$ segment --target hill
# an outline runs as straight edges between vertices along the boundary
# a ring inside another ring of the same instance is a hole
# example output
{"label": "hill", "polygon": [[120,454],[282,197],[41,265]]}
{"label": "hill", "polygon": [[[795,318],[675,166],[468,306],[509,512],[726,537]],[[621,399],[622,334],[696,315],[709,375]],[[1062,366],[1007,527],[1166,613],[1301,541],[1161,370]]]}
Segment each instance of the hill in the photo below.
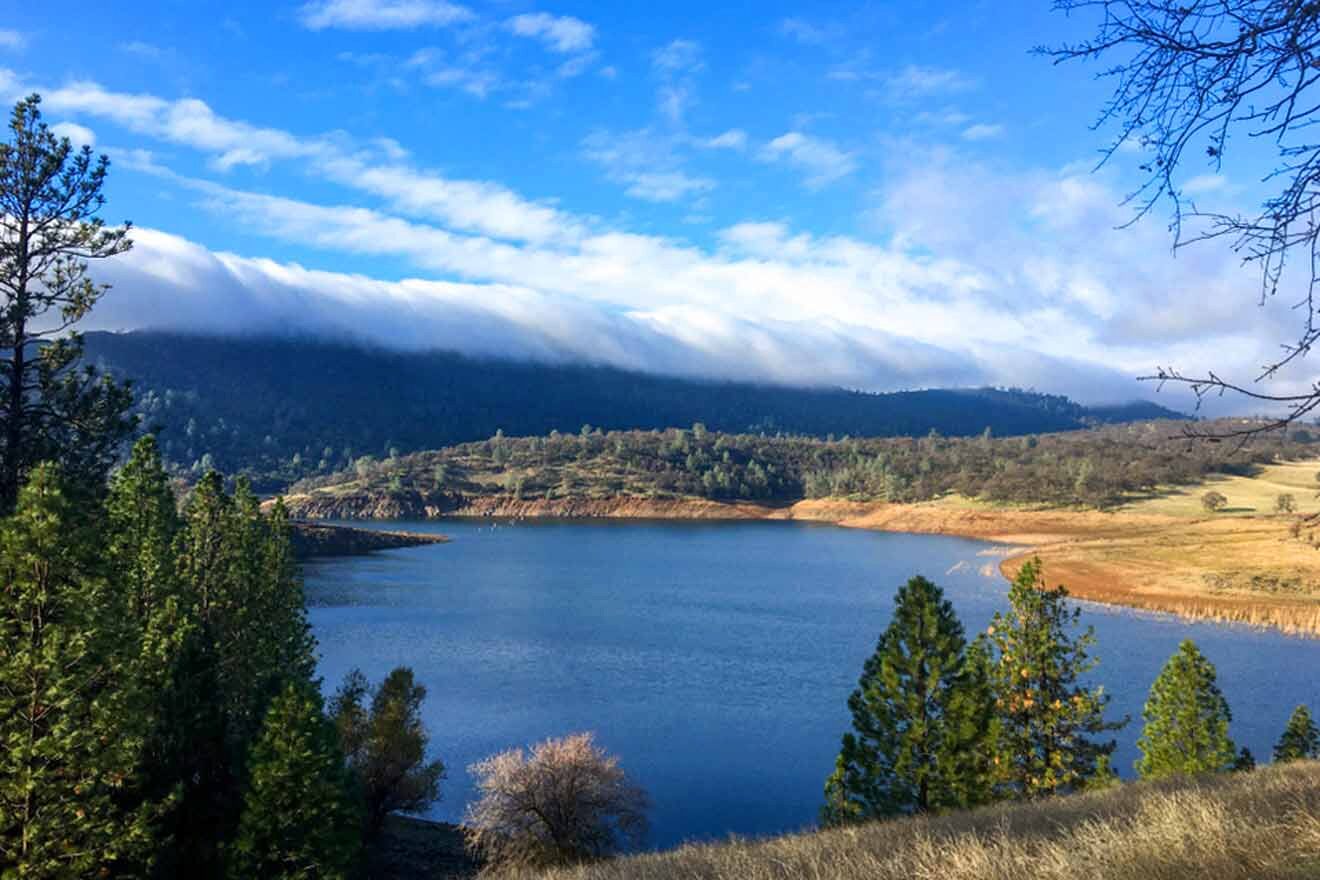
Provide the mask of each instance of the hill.
{"label": "hill", "polygon": [[997,437],[1078,429],[1089,425],[1179,415],[1149,403],[1089,409],[1061,396],[997,389],[929,390],[882,394],[671,378],[602,367],[472,359],[448,352],[406,353],[309,339],[214,337],[158,332],[86,334],[89,361],[135,383],[144,420],[158,435],[166,458],[181,466],[249,473],[261,489],[279,488],[299,478],[346,468],[363,456],[383,457],[488,438],[500,430],[514,436],[578,431],[585,424],[610,430],[664,428],[704,423],[712,430],[734,433],[872,437],[979,434],[988,429]]}
{"label": "hill", "polygon": [[[503,437],[385,460],[359,461],[350,472],[303,480],[285,498],[293,515],[311,518],[421,518],[448,515],[523,517],[603,517],[693,519],[800,519],[887,531],[954,534],[1011,545],[984,568],[1011,573],[1024,558],[1041,556],[1052,583],[1063,583],[1079,598],[1210,619],[1266,625],[1297,633],[1320,634],[1320,508],[1313,497],[1319,450],[1309,430],[1261,436],[1248,446],[1188,440],[1179,422],[1153,422],[1016,438],[904,438],[835,440],[717,434],[699,430],[565,434],[536,438]],[[1228,507],[1210,515],[1199,498],[1211,486],[1229,497]],[[1282,495],[1290,497],[1292,513],[1275,513]]]}
{"label": "hill", "polygon": [[813,498],[839,498],[857,501],[922,502],[952,495],[985,502],[1109,508],[1168,486],[1188,485],[1216,473],[1245,474],[1276,460],[1314,457],[1310,433],[1269,434],[1246,446],[1188,441],[1179,422],[1163,421],[1021,437],[852,438],[840,440],[719,433],[702,429],[653,431],[586,432],[522,438],[496,436],[482,441],[383,459],[358,460],[352,469],[295,483],[289,501],[296,514],[330,516],[425,516],[511,501],[651,500],[688,499],[780,505]]}
{"label": "hill", "polygon": [[656,880],[679,877],[695,880],[783,880],[789,878],[984,880],[1298,880],[1320,876],[1320,763],[1299,762],[1222,776],[1160,783],[1129,783],[1101,792],[926,818],[905,819],[768,839],[690,845],[671,851],[616,859],[565,870],[511,875],[526,880]]}

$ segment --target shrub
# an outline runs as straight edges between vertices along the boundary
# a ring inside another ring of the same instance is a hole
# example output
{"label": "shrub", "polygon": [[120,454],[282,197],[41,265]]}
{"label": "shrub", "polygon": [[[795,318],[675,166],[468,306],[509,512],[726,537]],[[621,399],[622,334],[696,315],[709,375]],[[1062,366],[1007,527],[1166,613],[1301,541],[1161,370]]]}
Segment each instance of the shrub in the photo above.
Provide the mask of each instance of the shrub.
{"label": "shrub", "polygon": [[1293,513],[1296,509],[1295,497],[1289,493],[1281,493],[1276,497],[1275,510],[1279,513]]}
{"label": "shrub", "polygon": [[1228,500],[1223,494],[1212,490],[1202,495],[1201,500],[1202,507],[1207,511],[1212,513],[1217,512],[1227,506]]}
{"label": "shrub", "polygon": [[470,766],[469,770],[476,778],[480,797],[468,807],[464,822],[468,847],[495,868],[567,865],[597,859],[640,843],[646,834],[649,799],[643,791],[629,781],[615,759],[597,746],[591,733],[579,733],[560,739],[550,739],[534,746],[528,754],[522,749],[511,749]]}

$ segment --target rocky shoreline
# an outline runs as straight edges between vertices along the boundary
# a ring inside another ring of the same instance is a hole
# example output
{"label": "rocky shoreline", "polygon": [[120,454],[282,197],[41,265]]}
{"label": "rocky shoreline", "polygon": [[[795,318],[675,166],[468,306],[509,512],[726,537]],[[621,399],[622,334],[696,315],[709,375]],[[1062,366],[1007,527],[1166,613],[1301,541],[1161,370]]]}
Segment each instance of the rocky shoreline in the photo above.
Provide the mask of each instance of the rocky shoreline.
{"label": "rocky shoreline", "polygon": [[448,538],[442,535],[400,531],[388,531],[296,521],[292,523],[291,534],[295,556],[300,559],[361,555],[382,550],[442,543],[448,542]]}
{"label": "rocky shoreline", "polygon": [[[1233,518],[1191,517],[1055,508],[1032,509],[961,506],[932,502],[912,504],[816,499],[775,506],[692,498],[611,497],[517,498],[510,495],[463,496],[403,492],[387,494],[314,492],[289,496],[284,500],[295,516],[305,519],[439,519],[448,517],[657,519],[664,520],[805,520],[880,531],[953,535],[995,542],[1006,546],[985,568],[1012,577],[1025,559],[1040,555],[1050,584],[1064,583],[1075,598],[1174,614],[1186,618],[1250,624],[1320,638],[1320,557],[1309,543],[1289,537],[1290,517],[1264,516]],[[1282,573],[1308,588],[1288,594],[1222,587],[1226,573],[1248,583],[1278,581]]]}

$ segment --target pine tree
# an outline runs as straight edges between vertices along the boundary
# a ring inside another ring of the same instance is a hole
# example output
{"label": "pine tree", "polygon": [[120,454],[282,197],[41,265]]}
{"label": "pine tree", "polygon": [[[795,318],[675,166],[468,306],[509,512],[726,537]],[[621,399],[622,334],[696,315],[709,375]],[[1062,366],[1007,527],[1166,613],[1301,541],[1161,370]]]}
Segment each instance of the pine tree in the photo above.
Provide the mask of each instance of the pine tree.
{"label": "pine tree", "polygon": [[1143,712],[1145,726],[1137,744],[1143,755],[1135,764],[1142,778],[1160,778],[1172,775],[1227,771],[1233,769],[1237,760],[1237,750],[1228,733],[1231,714],[1227,702],[1217,686],[1215,668],[1191,640],[1184,640],[1154,682]]}
{"label": "pine tree", "polygon": [[[287,519],[279,505],[269,518],[261,512],[256,498],[241,481],[233,496],[226,493],[221,475],[209,471],[197,484],[186,505],[183,528],[176,543],[178,572],[196,621],[197,636],[185,649],[182,665],[183,698],[179,711],[189,714],[197,784],[185,793],[181,837],[179,852],[190,860],[191,872],[214,870],[222,843],[232,835],[238,821],[247,760],[272,700],[288,680],[311,685],[314,668],[314,645],[306,618],[304,597],[290,548]],[[191,698],[204,693],[203,702]]]}
{"label": "pine tree", "polygon": [[1305,705],[1298,705],[1290,716],[1284,731],[1273,752],[1274,761],[1279,762],[1303,759],[1313,759],[1320,758],[1320,731],[1315,724],[1309,711]]}
{"label": "pine tree", "polygon": [[865,665],[857,690],[849,698],[854,730],[844,735],[835,770],[827,781],[822,821],[834,824],[861,819],[967,807],[989,799],[985,775],[968,758],[983,750],[989,711],[989,692],[979,665],[969,665],[962,626],[939,587],[924,578],[914,577],[896,593],[894,616]]}
{"label": "pine tree", "polygon": [[1121,728],[1127,721],[1107,722],[1103,715],[1110,699],[1101,687],[1090,688],[1081,679],[1097,665],[1090,652],[1095,640],[1091,628],[1074,637],[1068,631],[1078,625],[1079,610],[1068,607],[1065,588],[1047,589],[1038,558],[1025,563],[1009,588],[1010,611],[996,614],[986,634],[996,654],[991,679],[999,723],[994,752],[997,791],[1007,797],[1032,797],[1073,791],[1110,783],[1115,776],[1109,761],[1117,742],[1096,737]]}
{"label": "pine tree", "polygon": [[232,497],[225,493],[221,476],[211,471],[198,484],[189,501],[180,550],[180,567],[208,640],[216,655],[228,736],[239,764],[260,727],[270,702],[286,680],[311,681],[315,672],[314,641],[307,621],[304,596],[291,547],[287,516],[278,502],[269,518],[261,512],[256,497],[241,480]]}
{"label": "pine tree", "polygon": [[140,795],[147,802],[161,804],[157,876],[203,876],[217,864],[223,813],[215,802],[216,793],[224,790],[228,774],[222,754],[224,720],[218,706],[215,662],[201,631],[196,605],[181,576],[177,558],[182,523],[173,491],[153,437],[140,438],[126,464],[112,477],[107,502],[107,556],[116,603],[129,628],[135,654],[134,678],[141,691],[139,706],[146,730]]}
{"label": "pine tree", "polygon": [[442,761],[426,761],[428,737],[419,712],[427,690],[415,681],[412,669],[399,666],[391,672],[371,696],[369,713],[363,705],[370,689],[360,671],[352,671],[331,702],[329,713],[336,726],[340,743],[363,797],[366,813],[366,832],[369,839],[378,835],[387,816],[394,812],[419,812],[438,800],[445,769]]}
{"label": "pine tree", "polygon": [[130,643],[101,568],[101,542],[94,523],[67,492],[57,468],[44,464],[32,470],[14,514],[0,526],[0,651],[0,874],[34,878],[83,876],[114,871],[120,864],[147,864],[153,847],[150,812],[126,796],[134,787],[142,741],[131,671],[135,657],[124,647]]}
{"label": "pine tree", "polygon": [[359,854],[362,816],[353,786],[337,744],[334,726],[323,716],[320,696],[306,683],[289,682],[272,703],[248,758],[249,780],[243,800],[243,811],[229,866],[229,875],[237,880],[272,878],[330,880],[349,877]]}
{"label": "pine tree", "polygon": [[0,144],[0,252],[0,514],[12,509],[27,472],[41,461],[59,461],[68,488],[100,491],[109,468],[133,428],[130,391],[88,366],[80,366],[83,350],[82,338],[72,330],[108,289],[88,276],[89,261],[113,257],[129,249],[128,225],[110,229],[98,215],[103,205],[102,190],[109,164],[105,155],[95,160],[89,147],[75,151],[67,138],[56,138],[42,120],[39,96],[33,95],[15,104],[10,121],[11,140]]}

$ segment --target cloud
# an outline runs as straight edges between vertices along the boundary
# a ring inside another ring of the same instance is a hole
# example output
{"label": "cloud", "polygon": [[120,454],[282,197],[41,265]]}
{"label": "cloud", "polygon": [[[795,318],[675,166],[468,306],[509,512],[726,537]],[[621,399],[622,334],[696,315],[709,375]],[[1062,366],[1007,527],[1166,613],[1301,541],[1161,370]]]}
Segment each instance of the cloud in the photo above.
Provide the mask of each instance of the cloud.
{"label": "cloud", "polygon": [[[1161,362],[1190,368],[1254,363],[1294,318],[1287,308],[1252,309],[1251,280],[1228,254],[1210,250],[1192,260],[1170,258],[1166,232],[1158,224],[1118,231],[1120,190],[1078,171],[1005,174],[933,151],[919,166],[894,170],[895,182],[875,208],[891,231],[883,245],[848,236],[814,237],[780,221],[740,223],[720,231],[714,252],[660,237],[602,230],[566,248],[517,245],[454,233],[353,206],[323,206],[220,188],[207,192],[207,208],[251,232],[333,253],[387,257],[472,285],[525,289],[566,310],[555,323],[623,314],[664,333],[649,339],[644,368],[781,381],[837,383],[876,390],[957,382],[1034,386],[1094,401],[1126,399],[1149,389],[1132,381]],[[739,362],[740,352],[753,349],[766,355]],[[661,350],[665,339],[683,342],[676,352]],[[1184,399],[1166,395],[1169,405],[1188,405]],[[790,352],[803,360],[776,363]]]}
{"label": "cloud", "polygon": [[94,132],[88,128],[71,122],[61,122],[50,126],[51,133],[60,138],[68,138],[75,147],[90,146],[95,146],[96,140]]}
{"label": "cloud", "polygon": [[705,147],[712,149],[728,149],[740,151],[746,148],[747,142],[747,133],[740,129],[730,129],[720,134],[707,139],[700,144]]}
{"label": "cloud", "polygon": [[[582,234],[580,222],[551,207],[526,200],[500,184],[485,181],[457,180],[402,162],[396,150],[365,151],[351,148],[340,138],[302,138],[284,130],[254,126],[216,114],[206,103],[193,99],[170,101],[150,95],[111,92],[92,82],[76,82],[60,88],[41,90],[47,110],[74,116],[88,116],[107,120],[136,133],[202,151],[210,156],[213,169],[224,171],[243,165],[262,165],[295,160],[306,173],[387,201],[391,207],[406,214],[438,220],[459,229],[477,231],[500,238],[541,241],[574,239]],[[0,84],[15,97],[35,89],[18,83],[8,71],[0,70]]]}
{"label": "cloud", "polygon": [[717,185],[712,179],[689,175],[681,169],[682,162],[676,151],[676,139],[647,129],[628,132],[595,131],[583,140],[583,157],[605,169],[608,180],[626,185],[625,194],[648,201],[666,203],[679,201],[689,196],[709,191]]}
{"label": "cloud", "polygon": [[997,124],[976,123],[969,126],[961,132],[961,136],[964,140],[977,141],[999,138],[1004,132],[1004,126]]}
{"label": "cloud", "polygon": [[540,40],[552,51],[564,54],[588,51],[593,47],[596,34],[594,26],[571,16],[557,17],[544,12],[519,14],[508,20],[507,27],[516,35]]}
{"label": "cloud", "polygon": [[854,154],[841,150],[830,141],[794,131],[782,135],[769,142],[760,152],[760,159],[769,162],[788,162],[806,173],[805,184],[811,189],[818,189],[853,173],[859,168]]}
{"label": "cloud", "polygon": [[21,50],[25,48],[28,42],[26,35],[18,31],[11,29],[0,29],[0,48],[15,50]]}
{"label": "cloud", "polygon": [[[384,343],[547,358],[586,359],[661,372],[885,389],[950,384],[1030,385],[1094,401],[1122,399],[1150,390],[1131,381],[1161,363],[1195,369],[1255,366],[1294,330],[1295,314],[1282,299],[1254,309],[1257,280],[1225,248],[1191,248],[1172,258],[1166,230],[1157,222],[1116,229],[1127,218],[1120,180],[1077,167],[1004,169],[951,149],[918,144],[896,154],[867,207],[874,234],[812,235],[784,219],[752,217],[716,230],[711,246],[646,234],[531,200],[497,182],[453,180],[412,164],[403,146],[333,135],[305,137],[224,117],[202,103],[108,92],[93,83],[46,91],[49,110],[76,124],[101,119],[147,138],[195,149],[212,162],[212,179],[181,178],[146,150],[115,152],[116,164],[158,175],[173,195],[194,199],[215,221],[328,260],[375,257],[415,277],[401,282],[326,272],[291,263],[220,253],[157,230],[139,230],[136,250],[96,268],[118,285],[94,313],[101,326],[122,328],[158,324],[202,330],[289,328],[348,334]],[[644,129],[620,134],[605,132],[582,148],[639,194],[699,193],[678,152],[700,139]],[[286,163],[346,191],[317,203],[227,186],[220,170],[227,163]],[[800,166],[809,177],[856,169],[856,159],[832,143],[793,130],[766,145],[760,158]],[[24,93],[16,77],[0,70],[3,88]],[[1304,365],[1284,382],[1308,380]]]}
{"label": "cloud", "polygon": [[977,86],[976,81],[954,69],[915,65],[908,65],[887,78],[886,82],[889,98],[896,100],[902,100],[963,92],[973,89]]}
{"label": "cloud", "polygon": [[333,28],[353,30],[379,30],[412,29],[427,26],[444,26],[471,20],[476,16],[465,7],[440,0],[315,0],[304,5],[300,12],[300,18],[305,27],[314,30]]}
{"label": "cloud", "polygon": [[167,51],[153,44],[141,41],[131,41],[119,44],[118,49],[125,53],[149,60],[158,60],[168,53]]}
{"label": "cloud", "polygon": [[654,50],[651,55],[652,69],[661,84],[657,90],[657,105],[660,112],[675,128],[683,126],[685,112],[695,101],[694,75],[705,69],[701,46],[692,40],[678,39]]}
{"label": "cloud", "polygon": [[1181,186],[1181,192],[1186,195],[1198,195],[1222,190],[1228,186],[1228,181],[1225,176],[1218,174],[1204,174],[1195,176],[1188,180]]}
{"label": "cloud", "polygon": [[683,39],[676,39],[654,50],[651,56],[653,69],[659,73],[668,76],[698,72],[704,68],[701,46],[694,41]]}
{"label": "cloud", "polygon": [[838,30],[834,27],[826,27],[813,24],[801,18],[793,17],[788,17],[781,20],[779,24],[780,33],[797,41],[806,46],[821,46],[833,41],[838,38]]}

